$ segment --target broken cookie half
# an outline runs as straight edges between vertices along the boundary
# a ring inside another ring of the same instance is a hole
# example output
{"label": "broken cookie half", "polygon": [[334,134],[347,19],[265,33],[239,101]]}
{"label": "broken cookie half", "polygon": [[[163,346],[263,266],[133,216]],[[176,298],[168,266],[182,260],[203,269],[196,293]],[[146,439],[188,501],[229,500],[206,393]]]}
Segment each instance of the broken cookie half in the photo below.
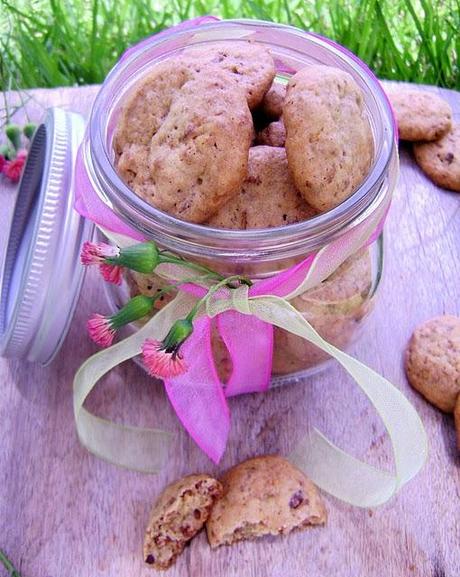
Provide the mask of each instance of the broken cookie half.
{"label": "broken cookie half", "polygon": [[152,511],[144,540],[144,561],[153,568],[160,570],[168,569],[172,565],[187,543],[201,530],[208,518],[214,503],[222,494],[222,485],[216,479],[204,474],[187,476],[167,486],[158,499]]}
{"label": "broken cookie half", "polygon": [[245,539],[252,539],[266,535],[287,534],[295,530],[302,530],[314,525],[320,525],[326,522],[327,515],[324,505],[315,485],[299,470],[284,458],[277,456],[264,456],[248,460],[230,469],[221,479],[223,486],[223,496],[215,503],[206,525],[209,543],[213,549],[221,545],[229,545]]}

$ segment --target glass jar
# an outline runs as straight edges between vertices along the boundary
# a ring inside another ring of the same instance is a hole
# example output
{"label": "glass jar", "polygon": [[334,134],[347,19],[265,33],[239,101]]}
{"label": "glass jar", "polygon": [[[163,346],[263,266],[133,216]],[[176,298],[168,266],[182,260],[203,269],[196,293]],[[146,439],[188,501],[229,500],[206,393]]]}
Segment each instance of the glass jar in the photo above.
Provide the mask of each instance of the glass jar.
{"label": "glass jar", "polygon": [[[91,183],[99,197],[120,219],[144,238],[153,240],[163,249],[167,249],[188,259],[198,261],[225,275],[244,274],[256,281],[291,267],[353,228],[386,203],[394,188],[397,172],[397,154],[393,116],[387,99],[377,79],[363,63],[348,51],[326,39],[288,26],[259,21],[221,21],[188,29],[172,30],[158,37],[153,37],[132,48],[110,72],[95,101],[82,150],[83,161]],[[136,195],[120,178],[115,170],[112,142],[123,100],[132,87],[152,66],[165,59],[178,56],[184,48],[224,41],[237,42],[243,39],[267,45],[274,57],[277,68],[277,81],[285,82],[296,71],[310,63],[319,63],[337,67],[351,74],[362,90],[365,106],[374,137],[375,159],[367,177],[354,194],[334,209],[299,223],[271,229],[230,230],[216,229],[179,220],[155,208]],[[381,237],[369,247],[361,249],[346,261],[324,282],[292,300],[291,304],[303,314],[326,340],[341,348],[346,348],[358,335],[372,307],[382,271],[383,257],[383,242]],[[323,353],[301,338],[276,328],[274,345],[273,384],[279,384],[317,371],[327,359]],[[154,274],[149,277],[130,273],[120,287],[110,287],[108,295],[114,309],[120,307],[135,293],[153,294],[164,282]],[[216,364],[224,382],[230,368],[226,351],[216,332],[214,342]]]}

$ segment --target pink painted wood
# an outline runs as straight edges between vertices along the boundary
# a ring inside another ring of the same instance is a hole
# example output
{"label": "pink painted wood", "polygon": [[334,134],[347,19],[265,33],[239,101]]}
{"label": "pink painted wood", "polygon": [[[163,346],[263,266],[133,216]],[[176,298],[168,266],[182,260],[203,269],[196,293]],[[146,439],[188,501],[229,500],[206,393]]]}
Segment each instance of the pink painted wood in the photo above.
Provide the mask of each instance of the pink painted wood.
{"label": "pink painted wood", "polygon": [[[22,569],[24,577],[87,577],[123,575],[127,577],[151,574],[142,562],[141,545],[151,503],[167,482],[195,470],[216,473],[248,457],[264,453],[288,453],[310,425],[315,425],[358,456],[384,466],[391,461],[382,425],[363,397],[336,366],[302,384],[289,386],[261,395],[250,395],[230,400],[233,426],[226,456],[219,467],[213,467],[179,426],[161,387],[154,385],[134,363],[123,364],[100,385],[91,400],[92,408],[109,417],[133,423],[164,427],[176,434],[169,467],[156,477],[120,470],[93,457],[80,446],[75,435],[72,410],[72,378],[79,364],[96,350],[85,335],[85,322],[91,311],[107,311],[101,281],[89,273],[70,333],[53,365],[45,368],[0,358],[0,545]],[[428,404],[407,385],[402,368],[402,351],[416,324],[442,313],[460,314],[460,195],[435,188],[414,163],[409,148],[401,147],[401,176],[387,225],[385,277],[376,309],[353,353],[395,383],[417,407],[427,429],[431,445],[430,458],[425,470],[387,505],[373,511],[353,508],[325,495],[330,516],[327,527],[285,537],[249,542],[211,552],[204,533],[194,540],[169,574],[173,577],[292,577],[349,576],[383,577],[453,577],[460,574],[460,475],[453,420]],[[60,106],[87,115],[97,87],[33,90],[28,112],[35,121],[40,118],[41,106]],[[0,191],[0,246],[4,246],[15,190],[3,182]],[[441,94],[454,108],[456,120],[460,122],[460,100],[457,92],[423,87]]]}

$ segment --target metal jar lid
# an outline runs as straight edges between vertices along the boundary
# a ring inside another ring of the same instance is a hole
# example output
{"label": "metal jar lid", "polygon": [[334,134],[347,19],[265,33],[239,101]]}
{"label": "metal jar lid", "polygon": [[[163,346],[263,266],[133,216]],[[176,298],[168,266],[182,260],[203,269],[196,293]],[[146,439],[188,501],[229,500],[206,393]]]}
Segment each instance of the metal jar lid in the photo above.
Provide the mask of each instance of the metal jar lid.
{"label": "metal jar lid", "polygon": [[78,262],[82,243],[92,237],[94,225],[80,216],[74,209],[74,175],[76,154],[84,134],[84,121],[81,116],[53,107],[47,111],[44,121],[37,129],[30,148],[18,192],[8,238],[1,276],[0,335],[0,355],[48,364],[58,351],[68,331],[78,299],[84,275],[84,267]]}

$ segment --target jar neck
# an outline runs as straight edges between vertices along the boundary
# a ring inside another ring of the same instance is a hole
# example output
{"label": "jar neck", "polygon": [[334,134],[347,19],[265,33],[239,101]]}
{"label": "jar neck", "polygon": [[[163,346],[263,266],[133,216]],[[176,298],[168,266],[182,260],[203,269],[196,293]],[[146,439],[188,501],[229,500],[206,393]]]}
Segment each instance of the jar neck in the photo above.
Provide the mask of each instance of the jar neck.
{"label": "jar neck", "polygon": [[[393,116],[387,99],[377,79],[356,57],[341,47],[327,40],[291,27],[256,21],[222,21],[217,23],[203,25],[192,31],[174,31],[160,39],[152,37],[151,42],[132,50],[130,56],[117,64],[107,78],[95,101],[90,121],[90,128],[83,151],[89,176],[102,200],[126,223],[147,238],[174,252],[201,259],[218,260],[223,264],[267,261],[298,257],[320,249],[366,218],[384,202],[393,189],[391,175],[397,171],[397,155],[395,143]],[[236,38],[253,39],[265,44],[273,53],[276,62],[280,62],[279,75],[286,78],[298,69],[314,61],[339,67],[353,75],[362,90],[366,109],[373,133],[375,156],[373,165],[367,177],[353,195],[335,208],[301,223],[267,229],[235,230],[216,229],[179,220],[151,206],[129,189],[116,172],[113,165],[112,137],[123,97],[148,67],[188,46],[225,40],[230,41]]]}

